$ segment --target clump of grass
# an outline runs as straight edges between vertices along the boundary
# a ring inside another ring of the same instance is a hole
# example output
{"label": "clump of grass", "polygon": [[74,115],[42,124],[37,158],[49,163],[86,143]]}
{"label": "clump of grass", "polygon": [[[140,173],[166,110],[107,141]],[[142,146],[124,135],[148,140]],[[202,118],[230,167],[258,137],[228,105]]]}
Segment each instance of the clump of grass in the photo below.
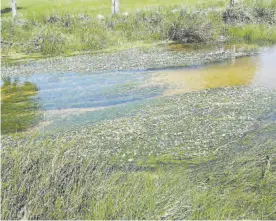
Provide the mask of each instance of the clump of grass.
{"label": "clump of grass", "polygon": [[64,35],[55,30],[51,29],[44,32],[44,33],[39,37],[43,39],[40,45],[39,51],[40,50],[42,54],[43,55],[56,55],[63,54],[65,51],[65,39]]}
{"label": "clump of grass", "polygon": [[243,42],[264,44],[265,43],[275,43],[276,41],[276,28],[273,26],[271,26],[263,24],[246,24],[248,25],[238,26],[232,26],[228,28],[229,33],[232,37],[232,41],[236,41]]}
{"label": "clump of grass", "polygon": [[[206,43],[214,41],[218,40],[217,39],[217,37],[220,31],[219,26],[212,20],[210,15],[206,20],[206,15],[199,13],[193,13],[189,14],[184,11],[179,12],[182,14],[179,19],[176,20],[171,26],[168,35],[169,39],[170,39],[176,42],[183,43]],[[218,13],[217,15],[216,13],[217,17],[219,17]]]}
{"label": "clump of grass", "polygon": [[223,21],[229,24],[249,24],[247,23],[255,24],[259,23],[260,24],[266,24],[273,25],[275,22],[275,17],[276,13],[275,9],[271,8],[255,7],[251,7],[246,9],[242,7],[231,7],[226,9],[223,13]]}

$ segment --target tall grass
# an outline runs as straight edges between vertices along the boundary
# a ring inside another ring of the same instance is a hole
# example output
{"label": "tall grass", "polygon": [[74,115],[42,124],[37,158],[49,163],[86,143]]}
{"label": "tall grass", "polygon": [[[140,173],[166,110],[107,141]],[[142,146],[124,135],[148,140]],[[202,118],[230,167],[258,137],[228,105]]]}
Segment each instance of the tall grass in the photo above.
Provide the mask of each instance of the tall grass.
{"label": "tall grass", "polygon": [[246,24],[248,25],[238,26],[233,26],[229,27],[229,33],[234,41],[247,42],[252,43],[252,42],[261,44],[262,43],[266,42],[275,43],[276,41],[276,28],[272,27],[268,25],[260,24]]}
{"label": "tall grass", "polygon": [[205,43],[203,44],[215,43],[220,40],[222,36],[232,42],[239,41],[245,41],[248,43],[272,43],[276,42],[275,33],[275,10],[263,8],[259,10],[250,8],[245,8],[229,9],[225,12],[211,9],[207,13],[203,10],[199,11],[190,10],[186,8],[178,7],[165,7],[133,13],[126,15],[118,15],[101,19],[80,15],[59,14],[43,15],[26,20],[19,20],[14,23],[9,19],[3,19],[2,24],[2,35],[3,43],[1,49],[5,55],[13,55],[13,53],[22,53],[27,55],[36,54],[47,56],[63,55],[86,51],[92,52],[112,47],[119,47],[126,44],[140,42],[148,43],[169,40],[184,43]]}

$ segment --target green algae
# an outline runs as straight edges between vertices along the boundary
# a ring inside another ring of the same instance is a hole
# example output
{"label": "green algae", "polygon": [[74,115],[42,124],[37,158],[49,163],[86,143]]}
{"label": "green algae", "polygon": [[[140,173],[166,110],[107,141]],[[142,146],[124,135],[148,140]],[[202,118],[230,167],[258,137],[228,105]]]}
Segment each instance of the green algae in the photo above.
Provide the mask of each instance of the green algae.
{"label": "green algae", "polygon": [[27,129],[32,126],[36,124],[38,117],[38,112],[39,106],[37,102],[33,99],[32,99],[34,95],[38,92],[38,88],[32,83],[28,82],[21,84],[15,80],[13,83],[10,78],[6,78],[1,80],[3,80],[3,84],[1,88],[1,133],[4,134],[19,132]]}

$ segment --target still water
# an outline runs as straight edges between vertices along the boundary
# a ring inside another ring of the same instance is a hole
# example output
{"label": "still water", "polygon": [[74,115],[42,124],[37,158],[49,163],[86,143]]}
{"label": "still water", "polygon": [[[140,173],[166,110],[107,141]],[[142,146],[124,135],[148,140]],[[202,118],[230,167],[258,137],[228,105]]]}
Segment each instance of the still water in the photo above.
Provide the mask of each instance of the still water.
{"label": "still water", "polygon": [[170,95],[211,88],[245,85],[250,85],[271,88],[276,88],[276,48],[272,48],[258,56],[252,57],[246,57],[209,65],[203,67],[161,71],[152,75],[152,81],[162,85],[167,84],[167,90],[165,91],[165,95]]}
{"label": "still water", "polygon": [[132,71],[91,74],[72,73],[62,74],[41,74],[35,73],[30,76],[13,77],[2,79],[1,84],[2,122],[1,120],[2,133],[9,133],[16,132],[32,128],[43,129],[47,128],[50,130],[63,128],[92,123],[99,121],[128,115],[132,114],[148,102],[155,97],[179,94],[203,89],[244,85],[260,86],[270,88],[276,88],[276,46],[254,57],[246,57],[213,64],[205,66],[189,68],[167,69],[156,71]]}

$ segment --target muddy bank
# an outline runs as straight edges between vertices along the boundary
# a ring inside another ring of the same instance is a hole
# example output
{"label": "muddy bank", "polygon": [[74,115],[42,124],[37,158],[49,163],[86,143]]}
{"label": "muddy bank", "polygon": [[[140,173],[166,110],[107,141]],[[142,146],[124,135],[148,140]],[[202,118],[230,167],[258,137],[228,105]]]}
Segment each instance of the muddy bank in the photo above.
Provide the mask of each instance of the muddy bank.
{"label": "muddy bank", "polygon": [[60,57],[34,61],[29,62],[16,65],[2,64],[2,76],[9,76],[54,73],[66,73],[70,72],[79,73],[88,73],[108,71],[138,70],[159,69],[174,67],[197,66],[227,59],[231,59],[239,57],[256,55],[259,52],[255,49],[245,51],[246,47],[241,47],[234,52],[232,49],[228,49],[222,46],[217,46],[211,49],[184,51],[183,50],[171,49],[167,46],[162,46],[149,49],[139,48],[135,48],[107,54],[105,53],[94,55],[82,55],[64,58]]}

